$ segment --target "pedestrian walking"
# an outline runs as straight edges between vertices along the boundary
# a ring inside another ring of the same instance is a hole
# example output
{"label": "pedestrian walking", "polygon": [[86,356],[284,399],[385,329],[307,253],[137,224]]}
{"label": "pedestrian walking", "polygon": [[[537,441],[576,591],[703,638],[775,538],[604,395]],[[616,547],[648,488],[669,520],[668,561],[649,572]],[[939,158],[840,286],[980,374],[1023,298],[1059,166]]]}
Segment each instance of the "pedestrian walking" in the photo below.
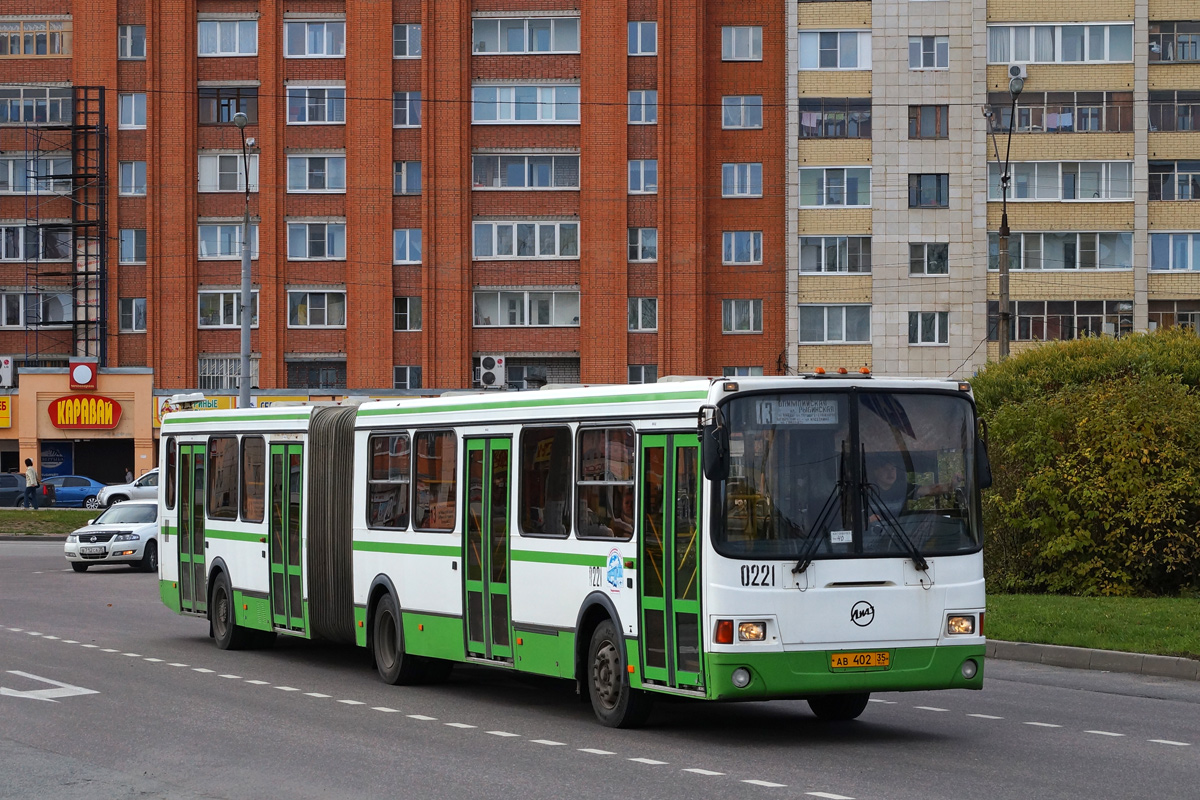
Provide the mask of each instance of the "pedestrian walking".
{"label": "pedestrian walking", "polygon": [[35,510],[39,509],[38,491],[41,487],[41,483],[37,471],[34,467],[31,458],[25,458],[26,472],[26,485],[24,493],[25,506]]}

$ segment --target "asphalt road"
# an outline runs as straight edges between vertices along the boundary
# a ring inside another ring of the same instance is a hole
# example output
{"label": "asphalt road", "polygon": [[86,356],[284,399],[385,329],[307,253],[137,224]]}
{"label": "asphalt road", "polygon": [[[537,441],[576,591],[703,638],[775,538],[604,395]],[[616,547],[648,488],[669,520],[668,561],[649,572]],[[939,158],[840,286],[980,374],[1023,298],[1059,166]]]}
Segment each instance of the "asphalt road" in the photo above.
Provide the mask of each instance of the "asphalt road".
{"label": "asphalt road", "polygon": [[524,677],[485,668],[460,666],[447,684],[431,687],[389,687],[379,682],[363,650],[284,640],[268,651],[221,652],[211,643],[205,623],[171,614],[159,601],[154,577],[115,566],[74,574],[61,554],[61,543],[0,542],[0,798],[310,798],[697,798],[853,798],[857,800],[956,798],[1141,798],[1194,800],[1200,793],[1200,683],[990,661],[984,690],[877,695],[859,721],[837,725],[819,723],[802,702],[730,704],[659,703],[647,729],[617,732],[598,725],[569,682]]}

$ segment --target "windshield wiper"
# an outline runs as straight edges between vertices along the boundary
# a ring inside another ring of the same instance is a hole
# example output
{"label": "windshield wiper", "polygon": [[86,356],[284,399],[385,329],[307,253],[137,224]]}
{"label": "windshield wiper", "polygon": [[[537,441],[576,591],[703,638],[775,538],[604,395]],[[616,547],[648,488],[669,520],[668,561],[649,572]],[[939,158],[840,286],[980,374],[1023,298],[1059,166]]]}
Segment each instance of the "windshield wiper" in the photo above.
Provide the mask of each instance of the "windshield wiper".
{"label": "windshield wiper", "polygon": [[904,529],[883,501],[876,486],[871,483],[864,483],[867,495],[868,512],[875,514],[881,523],[885,526],[892,537],[900,541],[911,556],[917,570],[928,571],[928,564],[917,546],[908,536]]}
{"label": "windshield wiper", "polygon": [[804,573],[811,564],[817,548],[822,540],[819,533],[826,521],[836,506],[836,501],[841,495],[847,483],[845,472],[846,452],[845,442],[843,442],[842,453],[839,459],[839,478],[823,505],[816,519],[809,530],[797,563],[792,570],[792,574],[799,575]]}

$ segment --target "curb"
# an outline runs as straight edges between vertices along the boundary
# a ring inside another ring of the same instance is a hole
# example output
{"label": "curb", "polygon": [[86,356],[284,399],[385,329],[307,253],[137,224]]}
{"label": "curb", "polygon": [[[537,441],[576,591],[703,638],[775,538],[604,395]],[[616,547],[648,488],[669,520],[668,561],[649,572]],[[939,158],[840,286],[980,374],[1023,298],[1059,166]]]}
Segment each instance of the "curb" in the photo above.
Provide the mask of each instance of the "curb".
{"label": "curb", "polygon": [[988,640],[986,646],[986,657],[994,659],[1026,662],[1070,668],[1137,674],[1196,681],[1200,681],[1200,660],[1185,658],[1053,645],[1012,642],[997,640]]}
{"label": "curb", "polygon": [[15,541],[40,541],[65,542],[66,534],[30,534],[24,535],[4,534],[0,534],[0,541],[8,542]]}

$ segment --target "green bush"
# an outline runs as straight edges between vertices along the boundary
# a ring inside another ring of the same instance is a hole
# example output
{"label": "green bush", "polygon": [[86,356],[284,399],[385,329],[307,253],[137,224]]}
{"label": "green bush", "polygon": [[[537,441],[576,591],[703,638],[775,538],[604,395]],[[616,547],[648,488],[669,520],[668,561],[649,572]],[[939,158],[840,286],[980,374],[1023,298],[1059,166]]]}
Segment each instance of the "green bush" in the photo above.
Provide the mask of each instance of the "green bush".
{"label": "green bush", "polygon": [[1051,344],[987,367],[973,382],[981,413],[990,425],[990,449],[995,484],[984,496],[986,540],[985,561],[990,589],[1008,592],[1046,592],[1087,595],[1175,595],[1200,589],[1200,390],[1200,337],[1186,331],[1167,331],[1117,340],[1101,338]]}

